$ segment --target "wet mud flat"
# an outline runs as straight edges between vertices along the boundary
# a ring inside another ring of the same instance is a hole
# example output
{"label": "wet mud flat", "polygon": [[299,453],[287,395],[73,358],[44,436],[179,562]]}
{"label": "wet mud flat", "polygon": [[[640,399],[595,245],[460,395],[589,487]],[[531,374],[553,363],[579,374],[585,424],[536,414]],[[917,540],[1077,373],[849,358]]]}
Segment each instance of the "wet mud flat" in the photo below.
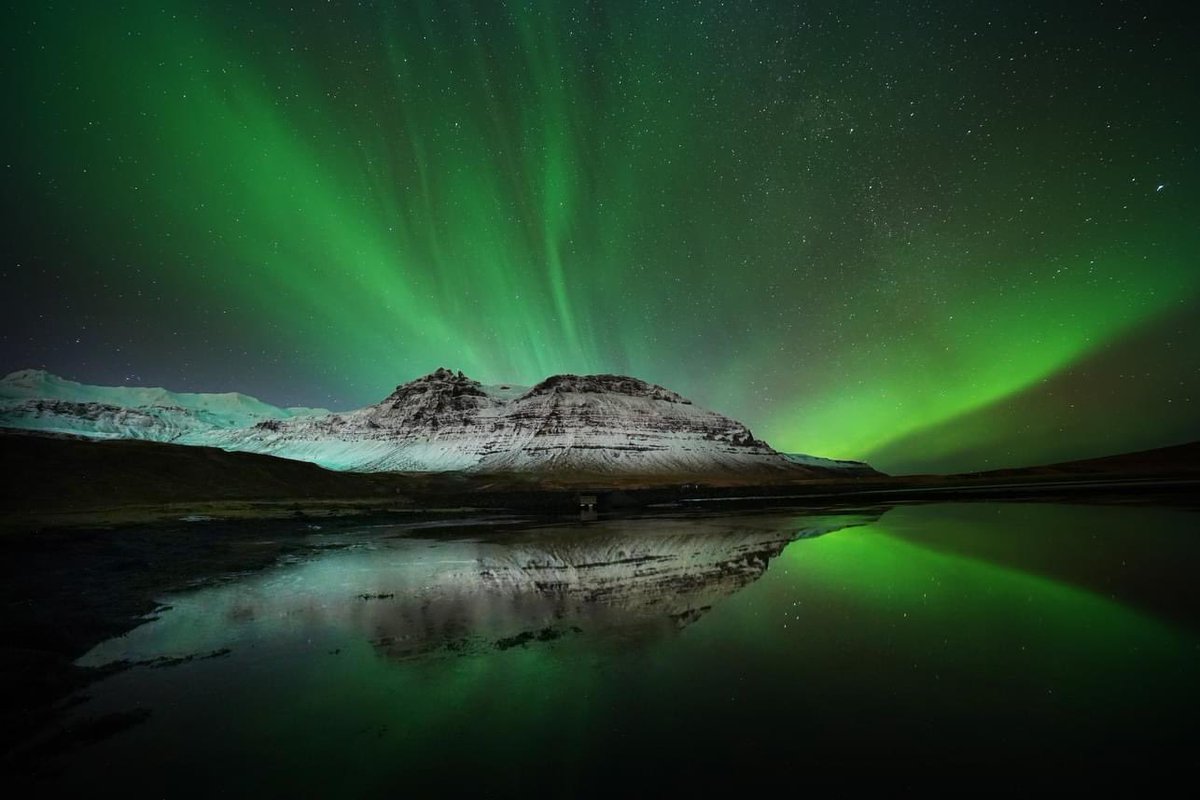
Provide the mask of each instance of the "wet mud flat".
{"label": "wet mud flat", "polygon": [[[142,721],[143,711],[86,720],[68,727],[55,726],[62,710],[85,699],[88,685],[124,669],[147,664],[121,663],[98,668],[78,666],[74,662],[98,642],[122,634],[167,608],[156,599],[173,592],[234,580],[282,561],[301,559],[320,550],[352,543],[339,541],[339,533],[368,524],[397,524],[396,515],[309,519],[302,515],[285,520],[199,520],[93,529],[51,529],[0,537],[0,772],[20,774],[36,772],[44,759],[117,733]],[[451,525],[458,533],[471,532],[475,521],[451,515],[420,521],[410,514],[402,518],[412,526]],[[169,659],[148,666],[170,668],[183,660]],[[194,654],[187,660],[225,656],[223,652]]]}
{"label": "wet mud flat", "polygon": [[[75,746],[120,731],[138,719],[100,719],[74,730],[49,730],[56,706],[120,666],[101,669],[82,668],[72,663],[90,647],[107,637],[119,635],[159,609],[155,598],[163,593],[266,566],[287,555],[307,550],[303,535],[282,530],[256,535],[241,525],[198,525],[182,523],[120,530],[49,531],[0,538],[0,698],[0,748],[5,768],[20,770],[31,767],[29,758]],[[29,744],[40,738],[39,747]]]}

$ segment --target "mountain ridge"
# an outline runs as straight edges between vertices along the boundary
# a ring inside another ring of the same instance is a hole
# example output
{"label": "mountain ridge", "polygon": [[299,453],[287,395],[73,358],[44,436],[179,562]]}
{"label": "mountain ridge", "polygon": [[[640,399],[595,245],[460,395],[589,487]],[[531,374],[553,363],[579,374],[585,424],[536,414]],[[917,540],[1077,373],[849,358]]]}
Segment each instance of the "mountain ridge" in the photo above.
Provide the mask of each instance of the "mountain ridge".
{"label": "mountain ridge", "polygon": [[700,407],[671,389],[630,376],[557,374],[528,387],[510,384],[485,385],[457,371],[442,367],[397,387],[380,402],[344,413],[302,408],[282,409],[239,393],[200,394],[134,387],[92,387],[36,370],[21,370],[0,379],[0,427],[119,439],[138,439],[273,455],[345,471],[380,472],[572,472],[670,474],[757,473],[804,477],[878,474],[866,464],[777,452],[738,421]]}

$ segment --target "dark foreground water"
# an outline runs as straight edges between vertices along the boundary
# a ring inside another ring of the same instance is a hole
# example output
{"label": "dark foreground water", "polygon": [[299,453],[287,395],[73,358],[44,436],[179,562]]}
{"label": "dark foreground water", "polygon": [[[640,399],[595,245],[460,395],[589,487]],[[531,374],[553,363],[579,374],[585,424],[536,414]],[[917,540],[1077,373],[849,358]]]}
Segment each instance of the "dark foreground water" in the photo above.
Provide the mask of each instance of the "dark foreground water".
{"label": "dark foreground water", "polygon": [[947,504],[820,514],[799,512],[626,519],[583,525],[508,525],[489,532],[379,527],[335,535],[314,532],[312,553],[214,585],[160,598],[169,607],[127,634],[96,645],[81,663],[142,662],[86,688],[88,699],[63,712],[79,721],[119,714],[138,723],[58,757],[43,782],[48,789],[118,787],[133,795],[392,796],[417,793],[570,795],[621,787],[634,796],[650,786],[784,781],[792,789],[886,779],[902,786],[966,773],[973,785],[1047,773],[1075,783],[1136,776],[1143,785],[1190,767],[1200,736],[1200,532],[1196,514],[1180,509],[1016,504]]}

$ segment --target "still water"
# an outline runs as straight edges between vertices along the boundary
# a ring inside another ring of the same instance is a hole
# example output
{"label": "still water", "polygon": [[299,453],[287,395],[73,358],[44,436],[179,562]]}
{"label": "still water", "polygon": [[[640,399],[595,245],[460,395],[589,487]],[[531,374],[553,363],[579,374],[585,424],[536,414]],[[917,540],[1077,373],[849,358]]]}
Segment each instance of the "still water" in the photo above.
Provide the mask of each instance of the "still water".
{"label": "still water", "polygon": [[908,781],[961,767],[985,775],[1025,769],[1112,771],[1152,766],[1151,776],[1186,764],[1200,739],[1194,719],[1200,707],[1200,543],[1196,513],[1181,509],[996,503],[930,505],[820,513],[800,511],[604,520],[589,524],[524,524],[482,529],[376,527],[334,535],[314,532],[312,554],[169,597],[155,619],[92,649],[80,663],[141,662],[88,688],[88,699],[68,711],[80,718],[140,710],[145,721],[65,756],[52,783],[70,789],[115,780],[132,792],[178,795],[393,795],[424,787],[465,794],[579,794],[603,785],[704,782],[711,776],[782,777],[812,785],[890,772]]}

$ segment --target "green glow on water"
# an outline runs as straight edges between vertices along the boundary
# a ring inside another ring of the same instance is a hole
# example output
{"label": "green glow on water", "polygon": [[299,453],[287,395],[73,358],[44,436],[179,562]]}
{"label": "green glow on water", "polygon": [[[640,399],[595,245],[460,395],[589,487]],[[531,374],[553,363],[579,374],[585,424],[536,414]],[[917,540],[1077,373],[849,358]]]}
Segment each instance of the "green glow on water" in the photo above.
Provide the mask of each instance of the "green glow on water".
{"label": "green glow on water", "polygon": [[[1089,758],[1108,747],[1177,747],[1187,740],[1185,710],[1200,707],[1194,676],[1200,667],[1200,627],[1187,598],[1189,576],[1155,567],[1163,559],[1186,564],[1194,551],[1193,514],[1172,510],[983,504],[897,508],[873,522],[790,543],[759,578],[739,588],[721,572],[708,573],[717,595],[697,594],[695,620],[682,624],[672,604],[702,588],[682,583],[660,596],[640,593],[650,575],[633,568],[594,603],[560,605],[554,590],[500,591],[509,566],[588,554],[589,540],[604,543],[605,552],[698,553],[729,538],[732,553],[779,527],[793,533],[813,524],[804,517],[709,517],[681,523],[665,539],[651,521],[617,521],[490,540],[381,540],[373,547],[327,551],[313,559],[172,598],[170,612],[96,652],[98,661],[232,649],[230,655],[166,669],[132,669],[99,685],[91,709],[118,708],[132,697],[156,710],[151,721],[78,756],[84,768],[135,752],[188,753],[209,763],[223,763],[235,750],[251,760],[246,784],[370,792],[403,774],[438,779],[447,769],[482,770],[503,786],[519,786],[532,769],[547,780],[572,780],[602,764],[628,765],[636,753],[657,749],[664,759],[749,758],[787,746],[815,758],[842,759],[849,752],[954,762],[983,753]],[[563,635],[500,648],[501,637],[549,625]],[[396,598],[366,601],[357,594],[395,587]],[[464,581],[478,562],[494,577]],[[1140,577],[1147,566],[1159,582],[1147,584]]]}

